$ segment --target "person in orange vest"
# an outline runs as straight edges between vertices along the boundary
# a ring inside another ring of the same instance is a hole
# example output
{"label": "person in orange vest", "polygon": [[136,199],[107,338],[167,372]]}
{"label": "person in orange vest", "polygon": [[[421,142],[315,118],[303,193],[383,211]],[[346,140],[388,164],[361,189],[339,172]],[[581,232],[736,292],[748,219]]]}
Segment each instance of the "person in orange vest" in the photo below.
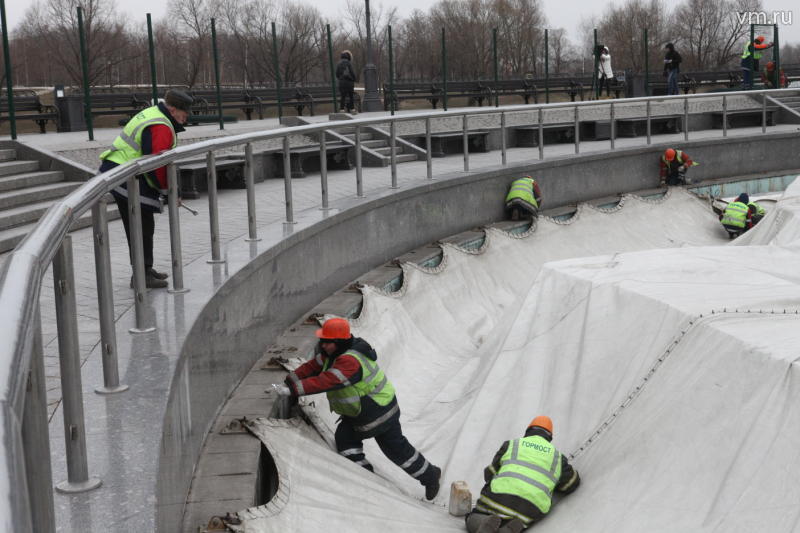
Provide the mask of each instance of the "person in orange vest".
{"label": "person in orange vest", "polygon": [[660,183],[662,186],[666,183],[668,185],[682,185],[692,182],[686,176],[689,167],[696,166],[699,164],[693,161],[686,153],[669,147],[664,153],[660,159]]}
{"label": "person in orange vest", "polygon": [[552,420],[546,416],[536,416],[528,426],[523,437],[504,442],[484,472],[485,483],[475,507],[464,519],[468,533],[518,533],[543,518],[551,510],[553,493],[570,494],[580,486],[580,475],[569,463],[565,455],[561,453],[552,445],[553,431]]}

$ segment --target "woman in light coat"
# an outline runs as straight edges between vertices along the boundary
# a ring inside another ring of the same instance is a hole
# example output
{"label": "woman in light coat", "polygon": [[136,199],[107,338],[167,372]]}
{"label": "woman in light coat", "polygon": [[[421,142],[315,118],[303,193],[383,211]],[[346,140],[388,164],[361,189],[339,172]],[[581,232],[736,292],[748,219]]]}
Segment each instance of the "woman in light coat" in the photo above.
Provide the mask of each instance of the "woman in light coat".
{"label": "woman in light coat", "polygon": [[610,96],[610,84],[613,77],[613,73],[611,65],[611,56],[607,47],[603,47],[600,56],[598,65],[599,95],[602,93],[603,86],[605,82],[607,96]]}

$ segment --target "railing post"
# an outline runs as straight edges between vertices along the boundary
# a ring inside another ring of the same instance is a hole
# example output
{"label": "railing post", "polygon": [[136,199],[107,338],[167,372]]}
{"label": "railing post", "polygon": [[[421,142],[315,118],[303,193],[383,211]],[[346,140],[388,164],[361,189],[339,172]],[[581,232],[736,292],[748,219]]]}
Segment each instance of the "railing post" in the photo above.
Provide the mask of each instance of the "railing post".
{"label": "railing post", "polygon": [[115,327],[113,293],[108,230],[108,221],[106,200],[105,196],[92,206],[92,213],[94,252],[101,340],[101,352],[104,382],[104,386],[95,388],[95,392],[102,394],[112,394],[128,390],[129,386],[120,384],[119,377],[117,351],[117,343]]}
{"label": "railing post", "polygon": [[433,179],[432,168],[432,153],[431,130],[431,122],[430,117],[426,117],[425,122],[425,132],[426,154],[426,167],[427,179]]}
{"label": "railing post", "polygon": [[543,111],[541,107],[538,110],[538,144],[539,160],[544,160],[544,148],[543,125]]}
{"label": "railing post", "polygon": [[501,112],[501,162],[503,166],[507,165],[507,146],[506,119],[505,112]]}
{"label": "railing post", "polygon": [[329,208],[327,169],[327,142],[325,129],[320,134],[320,171],[321,201],[322,203],[321,208],[324,210]]}
{"label": "railing post", "polygon": [[651,102],[649,99],[646,103],[646,125],[647,145],[650,145],[652,141],[651,128]]}
{"label": "railing post", "polygon": [[290,147],[288,134],[283,137],[283,151],[284,173],[285,196],[286,218],[286,223],[290,224],[294,224],[293,213],[291,173],[291,168],[290,164],[291,160],[290,155]]}
{"label": "railing post", "polygon": [[463,167],[465,172],[469,170],[469,148],[468,125],[468,117],[465,113],[462,118],[462,134],[463,156]]}
{"label": "railing post", "polygon": [[40,310],[37,304],[35,311],[33,329],[33,342],[28,384],[25,392],[24,409],[22,416],[21,436],[24,453],[32,527],[32,532],[55,533],[55,518],[53,494],[52,490],[53,484],[50,458],[51,456],[44,368]]}
{"label": "railing post", "polygon": [[[767,123],[767,107],[766,105],[767,101],[767,97],[766,93],[762,93],[762,133],[766,133]],[[779,81],[779,74],[776,70],[776,76]]]}
{"label": "railing post", "polygon": [[260,241],[261,239],[257,237],[256,214],[254,165],[254,159],[252,143],[245,144],[245,175],[248,213],[248,237],[244,240],[250,242]]}
{"label": "railing post", "polygon": [[611,150],[615,150],[615,109],[613,101],[610,105],[610,146]]}
{"label": "railing post", "polygon": [[139,181],[136,176],[130,176],[127,181],[129,225],[130,231],[130,241],[132,260],[134,288],[135,326],[128,331],[135,334],[155,331],[155,327],[145,325],[147,320],[146,311],[146,303],[147,295],[144,258]]}
{"label": "railing post", "polygon": [[688,111],[689,107],[688,102],[688,98],[684,98],[684,138],[687,142],[689,139],[689,113]]}
{"label": "railing post", "polygon": [[727,100],[726,95],[723,95],[722,105],[723,109],[722,121],[723,137],[727,137],[728,122],[727,117]]}
{"label": "railing post", "polygon": [[178,188],[177,167],[175,163],[170,163],[167,167],[168,191],[168,205],[170,238],[172,273],[172,289],[167,290],[171,293],[184,293],[190,290],[184,287],[182,257],[179,208]]}
{"label": "railing post", "polygon": [[389,145],[390,153],[391,179],[391,189],[398,189],[397,174],[396,151],[396,124],[394,120],[390,124],[390,147]]}
{"label": "railing post", "polygon": [[363,185],[363,171],[361,145],[361,127],[356,125],[355,134],[355,147],[356,155],[355,153],[356,165],[356,178],[357,198],[364,198]]}
{"label": "railing post", "polygon": [[64,423],[68,479],[56,485],[57,490],[64,493],[73,493],[84,492],[99,487],[102,483],[100,479],[88,477],[88,469],[81,376],[80,346],[79,346],[71,235],[66,235],[53,260],[53,274],[58,338],[63,418]]}
{"label": "railing post", "polygon": [[580,133],[579,128],[579,110],[578,106],[574,106],[574,128],[575,150],[575,154],[579,154]]}
{"label": "railing post", "polygon": [[219,219],[217,189],[217,175],[215,155],[213,151],[208,151],[206,158],[206,169],[209,207],[210,241],[211,239],[211,259],[207,263],[223,263],[226,261],[221,258],[219,235]]}

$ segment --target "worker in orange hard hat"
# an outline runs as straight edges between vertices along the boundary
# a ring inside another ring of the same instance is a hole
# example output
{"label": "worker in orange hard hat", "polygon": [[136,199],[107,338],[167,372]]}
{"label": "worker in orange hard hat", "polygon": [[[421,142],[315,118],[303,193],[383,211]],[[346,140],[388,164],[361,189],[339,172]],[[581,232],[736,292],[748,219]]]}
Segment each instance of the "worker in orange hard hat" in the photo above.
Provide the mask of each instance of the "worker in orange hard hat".
{"label": "worker in orange hard hat", "polygon": [[787,88],[787,81],[784,70],[782,69],[778,72],[774,61],[769,61],[766,65],[765,70],[761,72],[761,79],[767,89],[783,88]]}
{"label": "worker in orange hard hat", "polygon": [[660,159],[660,185],[679,185],[688,184],[692,182],[686,175],[689,167],[696,166],[699,164],[693,161],[686,153],[672,148],[667,148]]}
{"label": "worker in orange hard hat", "polygon": [[741,58],[741,66],[743,73],[742,90],[753,89],[753,72],[759,72],[759,60],[762,56],[762,51],[772,47],[774,43],[764,43],[765,39],[764,36],[758,35],[752,42],[747,38]]}
{"label": "worker in orange hard hat", "polygon": [[315,333],[319,340],[312,358],[290,373],[285,380],[285,386],[279,386],[279,393],[300,396],[326,392],[331,410],[342,416],[334,434],[338,453],[372,472],[373,468],[366,458],[363,448],[363,440],[374,438],[386,456],[424,486],[426,499],[433,500],[439,491],[441,474],[441,469],[431,463],[411,445],[402,432],[400,422],[400,411],[394,388],[378,365],[376,352],[365,340],[351,335],[349,322],[343,318],[331,318]]}
{"label": "worker in orange hard hat", "polygon": [[568,494],[577,489],[580,483],[579,474],[569,463],[566,457],[552,445],[553,431],[553,422],[548,416],[537,416],[529,424],[523,437],[504,442],[491,463],[484,471],[485,484],[475,507],[466,517],[466,525],[468,533],[518,533],[543,517],[551,510],[553,491]]}

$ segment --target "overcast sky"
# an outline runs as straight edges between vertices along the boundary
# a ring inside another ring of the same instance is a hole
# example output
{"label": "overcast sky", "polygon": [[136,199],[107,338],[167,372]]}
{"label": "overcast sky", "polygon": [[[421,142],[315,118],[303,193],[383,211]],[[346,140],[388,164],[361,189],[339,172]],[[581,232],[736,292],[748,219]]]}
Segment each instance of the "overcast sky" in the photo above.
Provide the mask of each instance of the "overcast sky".
{"label": "overcast sky", "polygon": [[[577,30],[582,18],[594,15],[601,16],[608,5],[624,4],[624,0],[610,0],[605,2],[596,0],[568,0],[569,9],[565,9],[565,0],[542,0],[551,28],[563,27],[567,30],[570,40],[577,41]],[[767,13],[780,10],[784,11],[784,21],[791,15],[792,25],[781,25],[781,43],[800,42],[800,2],[796,0],[762,0]],[[167,0],[116,0],[117,6],[131,17],[140,16],[144,22],[146,12],[150,12],[156,20],[165,16]],[[408,16],[414,9],[427,10],[433,0],[371,0],[371,6],[384,5],[396,5],[401,16]],[[9,25],[12,29],[21,21],[26,8],[32,4],[32,0],[12,0],[5,2]],[[346,4],[346,0],[305,0],[309,3],[318,7],[323,14],[334,22]]]}

